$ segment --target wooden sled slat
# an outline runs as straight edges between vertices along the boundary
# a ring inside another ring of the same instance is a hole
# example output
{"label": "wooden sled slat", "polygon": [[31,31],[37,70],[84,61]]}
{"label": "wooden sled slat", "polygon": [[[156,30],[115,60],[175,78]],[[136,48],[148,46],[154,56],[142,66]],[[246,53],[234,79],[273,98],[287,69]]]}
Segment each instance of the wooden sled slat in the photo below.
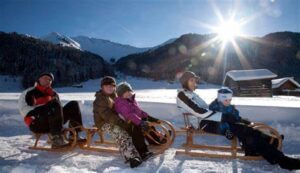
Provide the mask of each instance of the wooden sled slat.
{"label": "wooden sled slat", "polygon": [[[68,147],[61,148],[55,149],[54,149],[50,147],[42,146],[38,146],[38,143],[40,139],[43,135],[47,135],[48,137],[48,139],[50,139],[50,137],[49,133],[35,133],[34,135],[36,138],[34,145],[29,147],[28,148],[32,150],[50,151],[53,152],[64,152],[72,150],[76,147],[77,138],[76,131],[72,128],[65,128],[63,132],[65,137],[68,132],[73,134],[74,138],[74,139],[71,143],[70,142]],[[49,140],[47,142],[48,143]]]}
{"label": "wooden sled slat", "polygon": [[[79,145],[80,148],[84,150],[92,151],[97,152],[103,152],[115,154],[113,153],[119,153],[119,149],[115,147],[115,143],[113,143],[110,141],[105,141],[104,137],[104,133],[97,128],[95,127],[91,128],[82,128],[82,131],[85,131],[86,133],[87,142],[85,144],[81,145]],[[100,141],[93,141],[93,138],[95,134],[98,134],[100,139],[98,140]],[[99,145],[100,144],[106,144],[106,146],[103,146]],[[99,144],[98,145],[94,145],[94,144]]]}
{"label": "wooden sled slat", "polygon": [[[205,145],[201,145],[197,144],[191,145],[184,144],[181,146],[186,147],[188,147],[194,149],[207,149],[211,150],[224,151],[231,151],[232,149],[232,147],[230,146],[217,146]],[[237,151],[242,151],[241,147],[237,147]]]}
{"label": "wooden sled slat", "polygon": [[99,145],[103,144],[112,145],[116,146],[115,142],[113,140],[109,140],[105,139],[105,133],[103,131],[99,130],[98,129],[99,140],[98,141],[94,141],[95,144],[99,144]]}
{"label": "wooden sled slat", "polygon": [[[229,146],[211,145],[205,145],[195,144],[192,139],[195,135],[188,134],[187,141],[182,145],[183,149],[179,150],[176,151],[176,155],[186,155],[194,157],[218,158],[223,159],[233,159],[254,160],[260,160],[263,158],[259,156],[243,156],[243,151],[240,146],[239,148],[237,145],[237,139],[235,136],[234,138]],[[219,152],[221,152],[216,154],[214,153],[209,153],[209,151]],[[198,134],[205,135],[207,135],[206,134],[202,132]],[[191,150],[196,150],[199,152],[193,151]]]}

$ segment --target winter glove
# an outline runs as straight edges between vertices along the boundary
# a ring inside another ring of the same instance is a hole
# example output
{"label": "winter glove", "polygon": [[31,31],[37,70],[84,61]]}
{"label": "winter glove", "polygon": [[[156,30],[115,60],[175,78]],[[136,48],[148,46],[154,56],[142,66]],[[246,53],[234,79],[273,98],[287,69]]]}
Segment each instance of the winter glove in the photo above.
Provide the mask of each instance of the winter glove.
{"label": "winter glove", "polygon": [[141,121],[141,124],[140,125],[143,132],[146,132],[150,129],[149,124],[147,121]]}
{"label": "winter glove", "polygon": [[241,122],[242,123],[248,125],[252,125],[253,123],[247,119],[243,119],[242,117]]}
{"label": "winter glove", "polygon": [[228,128],[225,132],[225,136],[228,140],[232,140],[234,136],[234,135]]}
{"label": "winter glove", "polygon": [[142,120],[151,122],[160,123],[160,120],[151,116],[146,117],[148,118],[143,118]]}
{"label": "winter glove", "polygon": [[221,122],[229,123],[233,124],[237,123],[241,123],[242,119],[239,117],[237,117],[231,114],[222,114],[222,117]]}

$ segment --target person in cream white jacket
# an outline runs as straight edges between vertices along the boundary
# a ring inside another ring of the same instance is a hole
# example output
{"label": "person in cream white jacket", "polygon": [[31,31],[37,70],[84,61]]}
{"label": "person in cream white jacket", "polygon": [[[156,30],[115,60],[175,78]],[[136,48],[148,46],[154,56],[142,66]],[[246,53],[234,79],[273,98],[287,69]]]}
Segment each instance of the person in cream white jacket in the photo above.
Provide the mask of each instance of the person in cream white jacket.
{"label": "person in cream white jacket", "polygon": [[[219,128],[220,124],[224,123],[228,124],[229,129],[233,135],[237,137],[242,145],[243,149],[246,151],[251,151],[252,155],[254,153],[260,155],[264,158],[271,164],[278,164],[281,168],[291,170],[295,170],[300,169],[300,161],[299,159],[286,156],[283,152],[277,149],[277,147],[272,144],[271,145],[267,139],[266,141],[266,135],[258,130],[253,128],[247,123],[243,123],[242,118],[236,115],[224,115],[232,112],[221,111],[224,109],[219,109],[220,106],[214,106],[214,103],[210,106],[212,110],[207,109],[207,104],[194,92],[200,79],[195,73],[188,71],[182,74],[182,76],[180,79],[183,89],[179,90],[177,97],[177,105],[180,110],[185,113],[189,113],[194,116],[200,118],[200,124],[195,128],[200,128],[207,132],[214,133],[220,133]],[[230,100],[231,98],[230,92],[228,93],[219,94],[219,96],[226,96],[226,99]],[[232,121],[232,119],[224,118],[225,116],[235,117],[236,121]],[[224,100],[219,100],[220,104]],[[230,106],[226,104],[225,106]],[[244,153],[247,155],[247,152]],[[228,136],[224,135],[228,138]]]}

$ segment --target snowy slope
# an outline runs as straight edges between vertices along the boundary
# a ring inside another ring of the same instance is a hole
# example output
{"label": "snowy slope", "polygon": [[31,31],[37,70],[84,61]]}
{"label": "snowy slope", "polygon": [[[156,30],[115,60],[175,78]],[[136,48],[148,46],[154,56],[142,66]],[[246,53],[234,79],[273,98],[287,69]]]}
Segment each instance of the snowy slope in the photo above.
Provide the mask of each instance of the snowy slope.
{"label": "snowy slope", "polygon": [[50,42],[54,44],[58,44],[63,46],[75,48],[80,50],[81,49],[80,44],[75,41],[69,37],[56,32],[52,32],[40,38],[43,40]]}
{"label": "snowy slope", "polygon": [[[28,146],[33,144],[33,139],[30,132],[25,126],[16,106],[18,97],[20,93],[0,93],[0,173],[13,172],[101,172],[130,172],[137,173],[144,172],[148,173],[157,172],[166,173],[170,172],[174,173],[185,172],[251,172],[255,173],[260,172],[287,172],[276,166],[269,165],[266,161],[252,161],[230,160],[198,158],[183,156],[176,156],[175,152],[180,146],[184,140],[184,136],[178,136],[173,146],[163,154],[156,157],[144,163],[139,167],[135,169],[130,169],[118,155],[85,151],[78,149],[71,152],[63,153],[51,153],[40,151],[33,151],[28,149]],[[242,116],[254,120],[264,122],[279,130],[279,132],[285,134],[283,151],[291,156],[300,158],[300,123],[299,119],[300,105],[300,98],[292,97],[276,97],[274,98],[234,98],[233,101],[237,106],[240,111]],[[125,79],[130,82],[136,90],[137,98],[144,110],[156,117],[171,121],[177,129],[183,125],[183,121],[181,116],[176,107],[175,101],[177,84],[169,84],[163,81],[159,81],[155,82],[143,79],[131,78]],[[84,124],[89,127],[93,126],[92,106],[92,102],[94,98],[94,93],[98,88],[99,80],[91,80],[83,84],[83,89],[79,88],[57,88],[64,103],[70,100],[78,100],[82,111]],[[205,85],[201,85],[197,93],[208,103],[215,98],[217,86]],[[201,138],[201,141],[210,144],[222,144],[229,142],[222,137],[216,138],[208,138]],[[44,144],[46,139],[43,139]]]}
{"label": "snowy slope", "polygon": [[[258,162],[254,161],[227,160],[217,159],[195,158],[184,156],[175,156],[176,148],[180,148],[181,144],[184,140],[183,136],[178,136],[173,146],[162,155],[160,155],[144,163],[139,167],[135,169],[130,169],[118,155],[85,151],[78,149],[74,151],[65,153],[49,153],[41,151],[32,151],[27,148],[30,144],[34,144],[30,133],[24,125],[23,121],[16,108],[16,100],[0,100],[0,109],[1,107],[0,118],[1,122],[0,129],[0,172],[6,173],[7,172],[150,172],[148,173],[157,172],[226,172],[286,172],[276,166],[269,165],[267,162],[263,161]],[[300,150],[298,147],[300,143],[299,137],[300,133],[300,124],[297,117],[291,119],[285,118],[287,122],[282,122],[275,119],[263,120],[267,123],[278,129],[280,132],[285,134],[284,148],[283,149],[286,153],[294,157],[300,157]],[[140,102],[142,107],[151,114],[162,119],[168,120],[178,127],[182,126],[183,122],[174,104],[144,102]],[[81,104],[83,115],[84,124],[89,127],[93,125],[92,112],[92,101],[83,101],[82,97],[77,97]],[[252,119],[261,118],[260,112],[256,112],[255,108],[241,110],[244,115]],[[221,144],[228,143],[225,138],[203,138],[201,141],[212,144]],[[284,115],[280,115],[285,117],[296,112],[286,109]],[[43,139],[44,144],[46,139]],[[263,115],[266,117],[270,115]]]}
{"label": "snowy slope", "polygon": [[120,44],[118,43],[112,42],[108,40],[94,38],[90,38],[85,36],[79,36],[75,37],[71,37],[73,39],[80,44],[82,49],[99,55],[103,57],[108,61],[113,58],[113,59],[117,60],[120,58],[130,54],[143,52],[148,50],[150,48],[138,48],[133,46]]}
{"label": "snowy slope", "polygon": [[156,46],[147,48],[140,48],[129,45],[126,45],[117,43],[102,39],[92,38],[84,36],[79,36],[75,37],[71,37],[80,44],[82,49],[88,51],[92,52],[99,55],[103,57],[107,60],[110,61],[111,59],[115,59],[115,61],[116,61],[121,58],[131,54],[139,53],[144,52],[149,50],[153,50],[170,43],[174,42],[177,38],[173,38],[166,41]]}
{"label": "snowy slope", "polygon": [[86,36],[83,36],[69,37],[56,32],[52,32],[40,38],[43,40],[48,41],[55,44],[59,44],[63,46],[73,47],[74,48],[91,52],[99,55],[105,59],[109,62],[113,59],[116,61],[120,58],[128,55],[131,54],[144,52],[149,50],[153,50],[158,48],[164,45],[174,42],[177,38],[173,38],[166,41],[161,44],[158,45],[153,47],[144,48],[140,48],[129,45],[123,44],[118,43],[107,40],[95,38],[91,38]]}

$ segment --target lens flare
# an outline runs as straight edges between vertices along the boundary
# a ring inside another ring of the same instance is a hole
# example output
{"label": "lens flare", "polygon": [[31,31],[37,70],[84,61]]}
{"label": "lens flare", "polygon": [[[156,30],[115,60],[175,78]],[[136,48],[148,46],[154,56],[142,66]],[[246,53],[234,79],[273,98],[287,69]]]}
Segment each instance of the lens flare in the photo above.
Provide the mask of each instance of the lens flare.
{"label": "lens flare", "polygon": [[217,31],[218,36],[221,40],[226,42],[229,41],[233,41],[235,37],[241,35],[240,26],[236,21],[232,20],[227,20],[229,21],[223,21],[220,25],[220,26],[216,28],[216,33]]}

